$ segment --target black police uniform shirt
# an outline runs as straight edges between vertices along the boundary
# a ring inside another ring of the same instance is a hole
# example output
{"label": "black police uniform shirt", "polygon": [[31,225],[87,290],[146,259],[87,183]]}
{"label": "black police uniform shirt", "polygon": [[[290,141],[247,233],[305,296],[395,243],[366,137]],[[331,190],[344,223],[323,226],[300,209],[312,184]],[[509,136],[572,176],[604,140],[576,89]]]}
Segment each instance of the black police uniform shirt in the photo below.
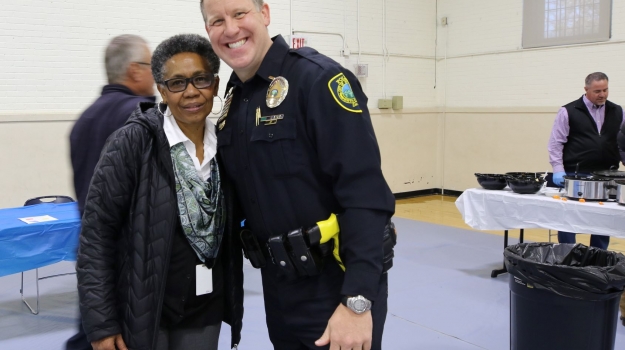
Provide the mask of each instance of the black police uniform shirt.
{"label": "black police uniform shirt", "polygon": [[[302,227],[308,227],[328,218],[332,212],[339,214],[341,254],[347,269],[341,291],[342,295],[362,295],[372,300],[376,299],[382,268],[384,226],[394,212],[394,198],[382,174],[380,153],[367,108],[367,98],[355,76],[334,61],[310,48],[291,50],[281,36],[276,36],[255,76],[242,83],[233,72],[226,90],[232,89],[232,101],[218,123],[218,149],[226,171],[234,183],[249,226],[260,242],[266,242],[268,238]],[[286,78],[289,86],[286,98],[275,108],[268,107],[266,100],[269,85],[276,76]],[[262,118],[274,116],[275,123],[257,122],[257,108]]]}

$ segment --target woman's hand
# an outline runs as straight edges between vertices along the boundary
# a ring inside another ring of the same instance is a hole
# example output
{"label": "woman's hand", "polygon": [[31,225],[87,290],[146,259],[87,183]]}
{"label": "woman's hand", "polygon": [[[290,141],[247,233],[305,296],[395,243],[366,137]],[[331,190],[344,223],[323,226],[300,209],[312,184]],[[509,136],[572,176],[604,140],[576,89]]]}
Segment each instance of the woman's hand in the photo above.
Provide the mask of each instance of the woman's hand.
{"label": "woman's hand", "polygon": [[116,335],[110,336],[96,341],[90,342],[94,350],[128,350],[122,338],[121,333]]}

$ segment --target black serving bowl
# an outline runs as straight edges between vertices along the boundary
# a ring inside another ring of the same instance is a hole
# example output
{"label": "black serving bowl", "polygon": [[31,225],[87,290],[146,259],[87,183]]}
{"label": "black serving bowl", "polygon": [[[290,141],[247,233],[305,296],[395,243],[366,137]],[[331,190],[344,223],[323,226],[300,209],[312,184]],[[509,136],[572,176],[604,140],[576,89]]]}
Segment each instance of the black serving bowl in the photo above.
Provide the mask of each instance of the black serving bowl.
{"label": "black serving bowl", "polygon": [[507,176],[507,185],[511,188],[513,192],[521,194],[534,194],[538,192],[541,188],[546,180],[540,177],[532,178],[528,178]]}
{"label": "black serving bowl", "polygon": [[534,179],[535,178],[542,178],[544,174],[544,172],[506,172],[505,175],[516,178],[530,178]]}
{"label": "black serving bowl", "polygon": [[493,190],[501,190],[506,187],[506,176],[502,174],[487,174],[475,173],[478,182],[484,189]]}

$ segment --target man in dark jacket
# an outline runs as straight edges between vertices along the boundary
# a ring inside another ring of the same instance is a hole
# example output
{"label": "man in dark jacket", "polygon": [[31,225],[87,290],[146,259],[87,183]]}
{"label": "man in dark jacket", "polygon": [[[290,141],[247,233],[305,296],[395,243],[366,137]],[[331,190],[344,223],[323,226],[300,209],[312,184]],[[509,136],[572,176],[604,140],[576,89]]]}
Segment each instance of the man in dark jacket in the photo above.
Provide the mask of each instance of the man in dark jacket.
{"label": "man in dark jacket", "polygon": [[[608,101],[608,78],[604,73],[596,72],[588,75],[585,80],[585,95],[578,99],[560,108],[554,124],[548,146],[550,161],[553,168],[553,183],[557,186],[564,186],[564,175],[589,175],[594,171],[618,168],[620,157],[619,148],[617,142],[617,135],[625,120],[623,109],[618,105]],[[607,249],[609,242],[609,236],[591,235],[590,245],[603,249]],[[559,243],[575,243],[575,233],[559,231],[558,236]]]}
{"label": "man in dark jacket", "polygon": [[[79,209],[82,217],[89,185],[95,168],[106,140],[113,132],[123,126],[130,115],[140,102],[154,102],[154,82],[150,68],[151,52],[145,40],[138,36],[132,35],[120,35],[111,40],[105,51],[105,64],[109,84],[103,87],[102,94],[91,106],[86,109],[77,121],[70,134],[70,143],[71,159],[74,176],[74,187],[78,202]],[[91,345],[87,340],[79,318],[79,332],[66,342],[66,350],[92,349]]]}
{"label": "man in dark jacket", "polygon": [[150,68],[151,52],[144,39],[134,35],[122,35],[112,39],[107,47],[105,55],[105,62],[108,80],[109,84],[103,87],[101,96],[89,107],[82,114],[74,126],[70,135],[71,160],[74,173],[74,185],[79,207],[82,214],[89,185],[96,165],[106,140],[112,133],[123,125],[140,102],[154,102],[154,82]]}

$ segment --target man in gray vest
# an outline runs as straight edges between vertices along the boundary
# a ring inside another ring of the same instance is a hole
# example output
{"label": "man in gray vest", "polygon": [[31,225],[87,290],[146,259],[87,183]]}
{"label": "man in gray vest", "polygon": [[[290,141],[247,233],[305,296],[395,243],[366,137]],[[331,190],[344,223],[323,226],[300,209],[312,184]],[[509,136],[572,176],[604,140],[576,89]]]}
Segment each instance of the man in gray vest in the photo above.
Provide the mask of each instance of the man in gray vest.
{"label": "man in gray vest", "polygon": [[[617,142],[617,135],[625,119],[621,106],[608,101],[608,78],[606,74],[599,72],[588,74],[585,80],[585,95],[578,99],[560,108],[554,124],[548,146],[550,161],[553,168],[553,183],[557,186],[564,186],[564,175],[572,175],[577,171],[579,175],[590,175],[593,171],[608,170],[612,167],[618,168],[621,159]],[[607,249],[609,242],[609,236],[591,235],[590,245],[603,249]],[[561,243],[576,243],[575,233],[559,231],[557,240]]]}

